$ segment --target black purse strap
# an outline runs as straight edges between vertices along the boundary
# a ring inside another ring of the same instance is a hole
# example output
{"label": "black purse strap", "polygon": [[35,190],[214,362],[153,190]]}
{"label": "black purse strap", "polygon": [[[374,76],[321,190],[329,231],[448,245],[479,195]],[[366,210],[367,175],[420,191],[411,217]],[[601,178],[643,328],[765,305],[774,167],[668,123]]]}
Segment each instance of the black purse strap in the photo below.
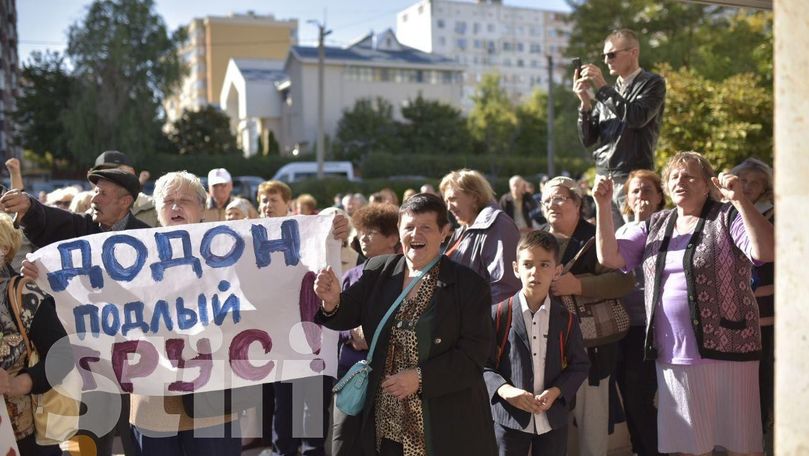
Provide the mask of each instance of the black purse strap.
{"label": "black purse strap", "polygon": [[565,266],[562,273],[564,274],[570,271],[572,268],[581,257],[588,250],[592,247],[595,242],[595,237],[590,237],[580,249],[577,253]]}

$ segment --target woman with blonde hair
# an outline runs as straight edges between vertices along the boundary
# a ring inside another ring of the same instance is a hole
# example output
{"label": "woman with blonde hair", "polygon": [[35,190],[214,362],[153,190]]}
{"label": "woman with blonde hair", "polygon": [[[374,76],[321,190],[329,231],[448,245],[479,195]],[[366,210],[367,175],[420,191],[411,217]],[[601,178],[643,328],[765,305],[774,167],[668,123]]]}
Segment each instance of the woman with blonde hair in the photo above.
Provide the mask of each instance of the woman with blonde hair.
{"label": "woman with blonde hair", "polygon": [[512,264],[516,259],[516,249],[520,234],[513,220],[497,204],[494,192],[489,182],[477,171],[466,169],[451,172],[443,177],[439,186],[443,198],[450,212],[460,224],[460,228],[454,231],[447,243],[446,254],[451,260],[471,268],[490,284],[492,303],[497,303],[513,295],[521,288],[519,279],[512,273]]}

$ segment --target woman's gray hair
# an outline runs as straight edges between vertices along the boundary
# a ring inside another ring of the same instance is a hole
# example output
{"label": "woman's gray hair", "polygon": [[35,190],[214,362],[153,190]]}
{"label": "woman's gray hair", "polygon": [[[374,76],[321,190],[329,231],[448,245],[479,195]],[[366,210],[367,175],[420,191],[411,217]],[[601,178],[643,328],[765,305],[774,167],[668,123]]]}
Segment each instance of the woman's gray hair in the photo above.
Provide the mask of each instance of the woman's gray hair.
{"label": "woman's gray hair", "polygon": [[773,201],[773,196],[774,185],[772,168],[764,162],[758,159],[750,157],[746,159],[732,169],[730,173],[739,176],[740,172],[751,171],[756,171],[763,175],[765,179],[765,188],[764,192],[760,198],[764,198],[769,201]]}
{"label": "woman's gray hair", "polygon": [[186,171],[167,172],[156,181],[153,195],[158,215],[162,207],[166,196],[170,190],[187,188],[196,196],[200,206],[204,208],[207,197],[207,194],[199,178],[195,175]]}

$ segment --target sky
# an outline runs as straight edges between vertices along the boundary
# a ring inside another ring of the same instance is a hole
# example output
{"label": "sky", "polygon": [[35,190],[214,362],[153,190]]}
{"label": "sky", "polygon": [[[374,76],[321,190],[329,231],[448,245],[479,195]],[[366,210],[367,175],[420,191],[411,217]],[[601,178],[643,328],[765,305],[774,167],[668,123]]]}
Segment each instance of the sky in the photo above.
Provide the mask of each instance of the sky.
{"label": "sky", "polygon": [[[156,10],[163,17],[170,31],[189,23],[191,19],[211,15],[225,16],[232,12],[241,13],[251,10],[258,14],[272,14],[279,19],[299,19],[298,39],[301,44],[314,44],[317,40],[317,29],[315,25],[307,24],[308,20],[325,21],[332,34],[327,37],[327,45],[344,46],[372,30],[382,31],[388,28],[395,29],[396,14],[418,0],[299,0],[156,0]],[[82,19],[91,0],[17,0],[18,18],[19,54],[21,62],[26,62],[32,51],[58,50],[62,51],[66,48],[68,27]],[[504,5],[536,8],[559,11],[570,11],[565,0],[504,0]]]}

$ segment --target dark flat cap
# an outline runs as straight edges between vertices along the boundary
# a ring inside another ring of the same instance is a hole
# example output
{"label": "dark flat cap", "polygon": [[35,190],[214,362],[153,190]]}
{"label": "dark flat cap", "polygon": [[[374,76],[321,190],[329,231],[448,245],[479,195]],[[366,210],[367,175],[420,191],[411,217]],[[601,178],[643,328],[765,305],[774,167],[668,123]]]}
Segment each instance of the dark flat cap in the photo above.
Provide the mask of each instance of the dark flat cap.
{"label": "dark flat cap", "polygon": [[117,185],[122,187],[135,199],[137,199],[141,186],[139,180],[134,174],[116,168],[112,169],[102,169],[91,171],[88,175],[88,180],[95,185],[99,179],[104,179],[112,182]]}
{"label": "dark flat cap", "polygon": [[95,161],[95,166],[90,170],[93,171],[100,169],[106,169],[115,168],[121,165],[129,166],[132,167],[132,162],[126,154],[116,150],[109,150],[100,154]]}

